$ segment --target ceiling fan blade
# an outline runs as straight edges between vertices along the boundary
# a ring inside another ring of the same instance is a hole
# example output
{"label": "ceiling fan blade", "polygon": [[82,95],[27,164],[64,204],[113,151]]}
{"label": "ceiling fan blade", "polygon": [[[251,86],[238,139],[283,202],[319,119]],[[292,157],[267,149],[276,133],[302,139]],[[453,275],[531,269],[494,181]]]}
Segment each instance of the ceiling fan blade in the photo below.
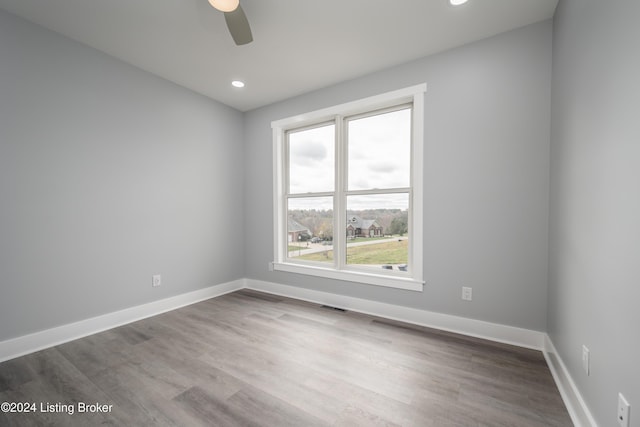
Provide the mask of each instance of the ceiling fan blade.
{"label": "ceiling fan blade", "polygon": [[244,12],[240,5],[232,12],[225,12],[224,14],[227,25],[233,39],[237,46],[247,44],[253,41],[250,25]]}

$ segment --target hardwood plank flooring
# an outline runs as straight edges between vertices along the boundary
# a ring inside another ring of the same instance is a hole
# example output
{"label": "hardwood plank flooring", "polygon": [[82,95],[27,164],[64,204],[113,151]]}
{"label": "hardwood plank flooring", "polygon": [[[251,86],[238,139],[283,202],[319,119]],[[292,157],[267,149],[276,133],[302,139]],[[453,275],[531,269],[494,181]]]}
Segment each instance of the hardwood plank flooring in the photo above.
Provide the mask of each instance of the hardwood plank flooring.
{"label": "hardwood plank flooring", "polygon": [[[35,402],[36,413],[0,413],[0,426],[92,426],[96,425],[225,426],[428,426],[554,427],[573,425],[541,353],[539,352],[351,312],[343,312],[300,301],[247,290],[242,290],[22,357],[0,364],[0,402]],[[111,411],[96,413],[77,413],[79,402],[112,405]],[[40,405],[59,405],[67,410],[42,412]]]}

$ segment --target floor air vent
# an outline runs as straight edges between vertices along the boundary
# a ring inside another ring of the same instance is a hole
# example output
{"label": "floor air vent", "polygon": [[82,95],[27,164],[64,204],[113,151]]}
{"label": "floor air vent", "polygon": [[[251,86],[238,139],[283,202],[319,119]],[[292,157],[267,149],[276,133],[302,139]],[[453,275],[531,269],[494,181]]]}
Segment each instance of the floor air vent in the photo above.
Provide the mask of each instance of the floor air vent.
{"label": "floor air vent", "polygon": [[340,308],[326,305],[322,305],[322,308],[325,308],[334,310],[342,312],[346,312],[347,310]]}

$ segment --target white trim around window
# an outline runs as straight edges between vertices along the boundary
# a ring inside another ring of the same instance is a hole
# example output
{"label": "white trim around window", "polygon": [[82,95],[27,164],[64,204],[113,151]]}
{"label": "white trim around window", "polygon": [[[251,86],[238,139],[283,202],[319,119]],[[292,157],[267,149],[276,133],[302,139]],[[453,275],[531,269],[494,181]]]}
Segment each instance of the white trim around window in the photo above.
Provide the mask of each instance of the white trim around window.
{"label": "white trim around window", "polygon": [[[274,252],[273,270],[415,291],[423,291],[423,185],[424,133],[423,128],[425,83],[410,87],[320,110],[303,114],[272,122],[273,142]],[[328,123],[335,123],[336,140],[341,142],[345,132],[345,122],[355,117],[364,116],[382,111],[411,108],[411,118],[410,187],[349,191],[346,187],[346,145],[338,142],[335,147],[335,188],[331,191],[320,191],[309,195],[316,197],[333,197],[333,262],[316,262],[297,260],[288,256],[288,200],[305,197],[307,193],[289,195],[288,170],[288,152],[287,133],[301,129],[318,127]],[[341,231],[346,223],[346,200],[349,195],[371,195],[383,193],[407,194],[409,199],[408,218],[408,266],[408,271],[385,270],[381,271],[355,265],[347,265],[343,260],[347,246],[347,234]]]}

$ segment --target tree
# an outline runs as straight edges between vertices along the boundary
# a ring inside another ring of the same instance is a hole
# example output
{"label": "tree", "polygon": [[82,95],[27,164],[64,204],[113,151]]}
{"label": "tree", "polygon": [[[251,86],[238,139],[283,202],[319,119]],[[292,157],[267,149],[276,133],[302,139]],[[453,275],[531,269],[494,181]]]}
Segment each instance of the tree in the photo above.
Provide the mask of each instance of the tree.
{"label": "tree", "polygon": [[397,234],[401,236],[408,232],[408,217],[407,212],[403,212],[402,215],[393,219],[389,228],[389,234]]}

